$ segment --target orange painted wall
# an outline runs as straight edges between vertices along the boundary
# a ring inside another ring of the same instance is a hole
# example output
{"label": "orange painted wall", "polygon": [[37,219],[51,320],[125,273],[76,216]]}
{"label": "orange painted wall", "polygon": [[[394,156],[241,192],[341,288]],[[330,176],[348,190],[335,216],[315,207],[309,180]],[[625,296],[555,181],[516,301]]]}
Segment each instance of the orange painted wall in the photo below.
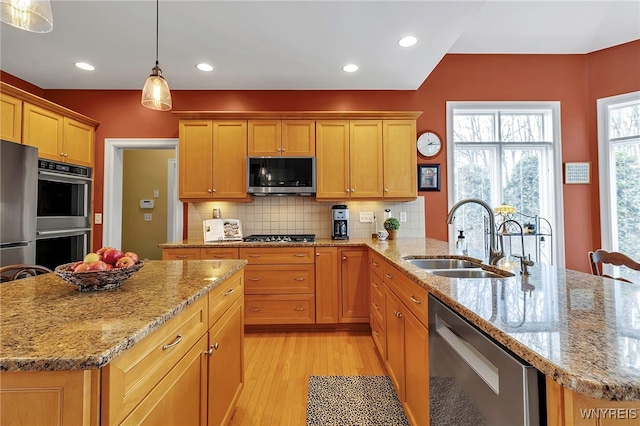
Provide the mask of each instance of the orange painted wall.
{"label": "orange painted wall", "polygon": [[[597,138],[595,134],[595,98],[640,90],[640,40],[587,55],[446,55],[417,91],[173,91],[174,110],[413,110],[424,111],[417,124],[418,131],[433,129],[446,139],[446,101],[495,101],[528,100],[561,101],[563,161],[590,161],[597,164]],[[155,138],[178,137],[177,121],[171,113],[151,111],[140,107],[140,91],[44,90],[44,97],[100,121],[96,136],[95,196],[97,212],[102,210],[103,155],[105,138]],[[567,268],[588,272],[587,252],[600,244],[597,178],[592,185],[564,185],[564,206]],[[446,217],[448,205],[447,200],[446,163],[447,145],[443,152],[429,163],[440,164],[443,178],[440,192],[424,192],[426,208],[426,236],[443,240],[447,239]],[[94,248],[101,245],[101,226],[96,226]],[[4,73],[0,78],[12,84]],[[428,163],[420,157],[418,163]]]}

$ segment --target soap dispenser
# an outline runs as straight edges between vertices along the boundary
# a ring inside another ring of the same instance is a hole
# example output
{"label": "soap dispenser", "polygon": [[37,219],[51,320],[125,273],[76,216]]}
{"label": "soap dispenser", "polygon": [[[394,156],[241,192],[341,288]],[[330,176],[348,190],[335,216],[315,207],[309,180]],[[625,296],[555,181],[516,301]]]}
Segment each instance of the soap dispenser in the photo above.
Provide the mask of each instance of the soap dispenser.
{"label": "soap dispenser", "polygon": [[459,234],[456,241],[456,254],[463,255],[467,255],[468,253],[467,245],[465,236],[464,235],[464,230],[459,230]]}

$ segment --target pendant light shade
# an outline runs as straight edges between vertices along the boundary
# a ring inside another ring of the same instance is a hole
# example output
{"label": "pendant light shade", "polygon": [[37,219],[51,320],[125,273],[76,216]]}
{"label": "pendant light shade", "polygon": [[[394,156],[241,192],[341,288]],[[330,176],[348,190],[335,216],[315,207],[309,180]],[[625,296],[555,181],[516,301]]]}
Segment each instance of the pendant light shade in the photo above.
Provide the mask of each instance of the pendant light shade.
{"label": "pendant light shade", "polygon": [[37,33],[47,33],[52,31],[53,27],[53,21],[50,0],[0,0],[0,21],[24,30]]}
{"label": "pendant light shade", "polygon": [[155,65],[152,69],[151,75],[147,79],[143,88],[141,102],[144,107],[155,110],[166,111],[172,109],[172,104],[171,95],[168,84],[162,75],[162,72],[159,66],[158,55],[158,11],[159,1],[157,0],[156,11],[157,9],[156,22],[156,61]]}

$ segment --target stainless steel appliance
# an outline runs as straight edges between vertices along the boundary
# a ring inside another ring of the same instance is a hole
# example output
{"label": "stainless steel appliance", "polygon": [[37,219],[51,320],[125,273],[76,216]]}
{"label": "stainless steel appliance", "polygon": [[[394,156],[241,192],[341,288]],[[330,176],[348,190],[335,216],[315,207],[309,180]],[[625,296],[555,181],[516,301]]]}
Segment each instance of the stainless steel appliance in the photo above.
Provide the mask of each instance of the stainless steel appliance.
{"label": "stainless steel appliance", "polygon": [[337,240],[349,240],[349,211],[347,205],[334,205],[332,208],[332,239]]}
{"label": "stainless steel appliance", "polygon": [[53,269],[58,265],[82,259],[88,253],[90,246],[91,222],[92,207],[91,203],[92,185],[92,168],[51,161],[40,158],[37,162],[37,215],[36,238],[36,263]]}
{"label": "stainless steel appliance", "polygon": [[0,146],[0,217],[0,266],[23,263],[30,264],[36,264],[36,250],[35,246],[36,234],[36,213],[38,148],[2,140]]}
{"label": "stainless steel appliance", "polygon": [[484,425],[522,425],[529,426],[545,424],[544,391],[544,379],[536,369],[513,355],[493,341],[430,294],[428,303],[429,329],[430,415],[432,425],[456,425],[461,424]]}
{"label": "stainless steel appliance", "polygon": [[315,242],[315,234],[257,234],[244,237],[243,241],[248,242],[271,242],[294,243],[298,242],[302,243],[311,242]]}
{"label": "stainless steel appliance", "polygon": [[316,193],[316,157],[247,157],[247,192],[255,196],[280,195],[291,195],[310,196]]}

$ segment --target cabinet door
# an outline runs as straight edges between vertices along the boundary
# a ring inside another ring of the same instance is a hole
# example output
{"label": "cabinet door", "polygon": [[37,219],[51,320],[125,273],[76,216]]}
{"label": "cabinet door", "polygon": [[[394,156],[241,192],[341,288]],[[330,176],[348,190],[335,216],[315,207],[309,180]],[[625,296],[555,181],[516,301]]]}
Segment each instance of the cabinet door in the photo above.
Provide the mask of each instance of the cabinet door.
{"label": "cabinet door", "polygon": [[281,155],[281,120],[248,120],[248,138],[247,143],[249,156],[277,156]]}
{"label": "cabinet door", "polygon": [[0,92],[0,139],[20,143],[22,142],[22,106],[23,104],[21,100]]}
{"label": "cabinet door", "polygon": [[209,357],[209,365],[208,426],[216,426],[226,424],[234,408],[243,388],[244,380],[244,349],[243,342],[244,336],[243,313],[243,303],[241,297],[209,331],[209,341],[211,353]]}
{"label": "cabinet door", "polygon": [[415,120],[389,120],[383,122],[383,145],[384,151],[383,155],[384,165],[384,198],[413,198],[417,197],[417,157],[415,144],[416,136],[416,129]]}
{"label": "cabinet door", "polygon": [[282,120],[282,131],[281,154],[284,156],[315,156],[315,120]]}
{"label": "cabinet door", "polygon": [[410,313],[405,311],[404,322],[404,349],[405,369],[404,384],[405,388],[404,399],[405,410],[411,424],[418,425],[429,425],[429,399],[428,334],[427,328]]}
{"label": "cabinet door", "polygon": [[316,165],[317,169],[316,178],[316,199],[340,199],[349,198],[350,191],[349,186],[349,121],[316,121]]}
{"label": "cabinet door", "polygon": [[64,127],[63,138],[63,150],[66,162],[89,167],[93,167],[94,159],[94,139],[95,131],[93,127],[72,119],[64,117],[63,123]]}
{"label": "cabinet door", "polygon": [[206,425],[207,401],[207,357],[205,353],[207,349],[207,339],[204,335],[146,397],[124,420],[120,425]]}
{"label": "cabinet door", "polygon": [[63,161],[64,159],[62,148],[63,132],[63,117],[60,115],[34,105],[28,103],[24,103],[23,114],[23,144],[38,147],[38,157],[59,161]]}
{"label": "cabinet door", "polygon": [[[396,388],[400,401],[404,401],[404,392],[405,358],[404,332],[405,328],[404,324],[403,305],[388,288],[385,288],[385,305],[387,349],[385,362],[390,376]],[[428,362],[428,358],[424,361]]]}
{"label": "cabinet door", "polygon": [[339,285],[340,279],[337,247],[316,247],[316,261],[315,268],[316,286],[315,290],[316,298],[316,323],[339,323]]}
{"label": "cabinet door", "polygon": [[212,195],[213,157],[213,122],[209,120],[189,120],[179,122],[179,199],[211,199]]}
{"label": "cabinet door", "polygon": [[214,121],[213,126],[213,198],[221,199],[247,198],[246,170],[247,144],[247,125],[245,120],[237,120],[235,121]]}
{"label": "cabinet door", "polygon": [[162,250],[162,260],[201,260],[201,249],[195,248],[166,248]]}
{"label": "cabinet door", "polygon": [[381,198],[383,195],[383,161],[382,138],[382,120],[358,120],[350,122],[350,141],[349,145],[350,171],[350,198]]}
{"label": "cabinet door", "polygon": [[341,267],[341,303],[340,322],[347,323],[369,323],[369,313],[370,301],[368,275],[368,261],[367,250],[357,249],[340,249]]}

